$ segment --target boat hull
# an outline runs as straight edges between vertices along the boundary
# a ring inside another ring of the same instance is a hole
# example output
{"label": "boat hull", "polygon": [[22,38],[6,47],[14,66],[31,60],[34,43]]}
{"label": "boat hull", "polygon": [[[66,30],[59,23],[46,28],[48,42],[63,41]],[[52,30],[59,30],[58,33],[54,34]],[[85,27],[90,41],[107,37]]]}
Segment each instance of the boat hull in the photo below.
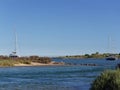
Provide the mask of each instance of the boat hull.
{"label": "boat hull", "polygon": [[106,60],[109,60],[113,61],[114,60],[118,60],[115,58],[106,58]]}

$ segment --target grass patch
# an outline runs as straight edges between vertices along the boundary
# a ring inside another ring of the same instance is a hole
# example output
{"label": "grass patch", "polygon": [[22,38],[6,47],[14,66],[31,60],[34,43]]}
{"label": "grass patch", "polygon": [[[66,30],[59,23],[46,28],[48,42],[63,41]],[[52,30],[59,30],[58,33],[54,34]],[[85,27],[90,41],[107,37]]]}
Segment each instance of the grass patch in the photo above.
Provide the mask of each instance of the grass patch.
{"label": "grass patch", "polygon": [[31,64],[31,61],[29,60],[17,60],[18,63],[27,64]]}
{"label": "grass patch", "polygon": [[119,69],[117,70],[109,70],[102,73],[101,74],[101,75],[96,78],[92,84],[91,88],[89,89],[92,90],[120,90],[120,70]]}
{"label": "grass patch", "polygon": [[0,66],[3,67],[4,66],[5,67],[10,66],[14,66],[14,63],[8,60],[0,60]]}

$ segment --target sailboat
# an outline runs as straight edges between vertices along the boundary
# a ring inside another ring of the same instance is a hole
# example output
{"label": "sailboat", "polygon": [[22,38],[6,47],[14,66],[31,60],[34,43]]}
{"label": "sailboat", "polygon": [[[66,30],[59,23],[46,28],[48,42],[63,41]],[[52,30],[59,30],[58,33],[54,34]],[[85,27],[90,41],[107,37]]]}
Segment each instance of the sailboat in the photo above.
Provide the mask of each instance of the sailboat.
{"label": "sailboat", "polygon": [[113,54],[109,54],[108,58],[107,56],[106,59],[107,60],[111,60],[111,61],[119,59]]}
{"label": "sailboat", "polygon": [[14,51],[8,56],[12,58],[17,58],[18,57],[17,52],[17,34],[16,30],[14,31],[15,37],[15,46]]}
{"label": "sailboat", "polygon": [[[106,60],[108,60],[113,61],[119,59],[115,56],[116,55],[112,53],[108,53],[108,57],[107,55]],[[111,38],[109,36],[109,50],[111,48],[110,43],[111,45]],[[113,50],[112,49],[112,51],[113,51]]]}

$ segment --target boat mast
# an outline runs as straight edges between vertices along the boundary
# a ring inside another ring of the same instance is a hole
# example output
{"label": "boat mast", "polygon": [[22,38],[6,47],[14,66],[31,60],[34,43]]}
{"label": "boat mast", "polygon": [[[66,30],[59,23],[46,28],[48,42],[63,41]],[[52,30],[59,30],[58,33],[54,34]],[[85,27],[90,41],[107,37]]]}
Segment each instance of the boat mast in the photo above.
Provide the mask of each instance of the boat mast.
{"label": "boat mast", "polygon": [[15,38],[14,45],[15,43],[14,50],[14,54],[18,53],[17,52],[17,33],[15,28],[14,32]]}
{"label": "boat mast", "polygon": [[17,33],[15,28],[14,31],[14,37],[15,35],[14,44],[14,49],[13,54],[17,54]]}
{"label": "boat mast", "polygon": [[116,50],[115,47],[115,43],[113,39],[113,37],[109,36],[108,49],[108,53],[110,54],[114,54]]}
{"label": "boat mast", "polygon": [[109,48],[109,52],[108,50],[109,54],[113,53],[111,51],[111,37],[109,35],[109,40],[108,44]]}
{"label": "boat mast", "polygon": [[17,54],[17,33],[15,28],[14,31],[14,48],[13,52],[8,56],[12,58],[17,58],[18,57]]}

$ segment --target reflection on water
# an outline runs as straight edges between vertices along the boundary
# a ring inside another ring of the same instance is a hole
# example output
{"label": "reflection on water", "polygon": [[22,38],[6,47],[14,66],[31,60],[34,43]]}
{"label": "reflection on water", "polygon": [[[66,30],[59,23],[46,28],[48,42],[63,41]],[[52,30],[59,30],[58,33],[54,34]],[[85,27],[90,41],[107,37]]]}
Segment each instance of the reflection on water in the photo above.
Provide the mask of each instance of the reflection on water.
{"label": "reflection on water", "polygon": [[[89,90],[90,85],[95,78],[97,76],[103,71],[107,69],[114,69],[116,65],[119,61],[113,61],[99,60],[95,60],[89,59],[91,60],[62,60],[65,62],[75,63],[77,64],[90,63],[94,63],[98,65],[99,66],[78,66],[80,65],[72,66],[54,66],[30,67],[16,67],[4,68],[0,68],[0,90]],[[57,59],[57,61],[62,61],[59,59]]]}

